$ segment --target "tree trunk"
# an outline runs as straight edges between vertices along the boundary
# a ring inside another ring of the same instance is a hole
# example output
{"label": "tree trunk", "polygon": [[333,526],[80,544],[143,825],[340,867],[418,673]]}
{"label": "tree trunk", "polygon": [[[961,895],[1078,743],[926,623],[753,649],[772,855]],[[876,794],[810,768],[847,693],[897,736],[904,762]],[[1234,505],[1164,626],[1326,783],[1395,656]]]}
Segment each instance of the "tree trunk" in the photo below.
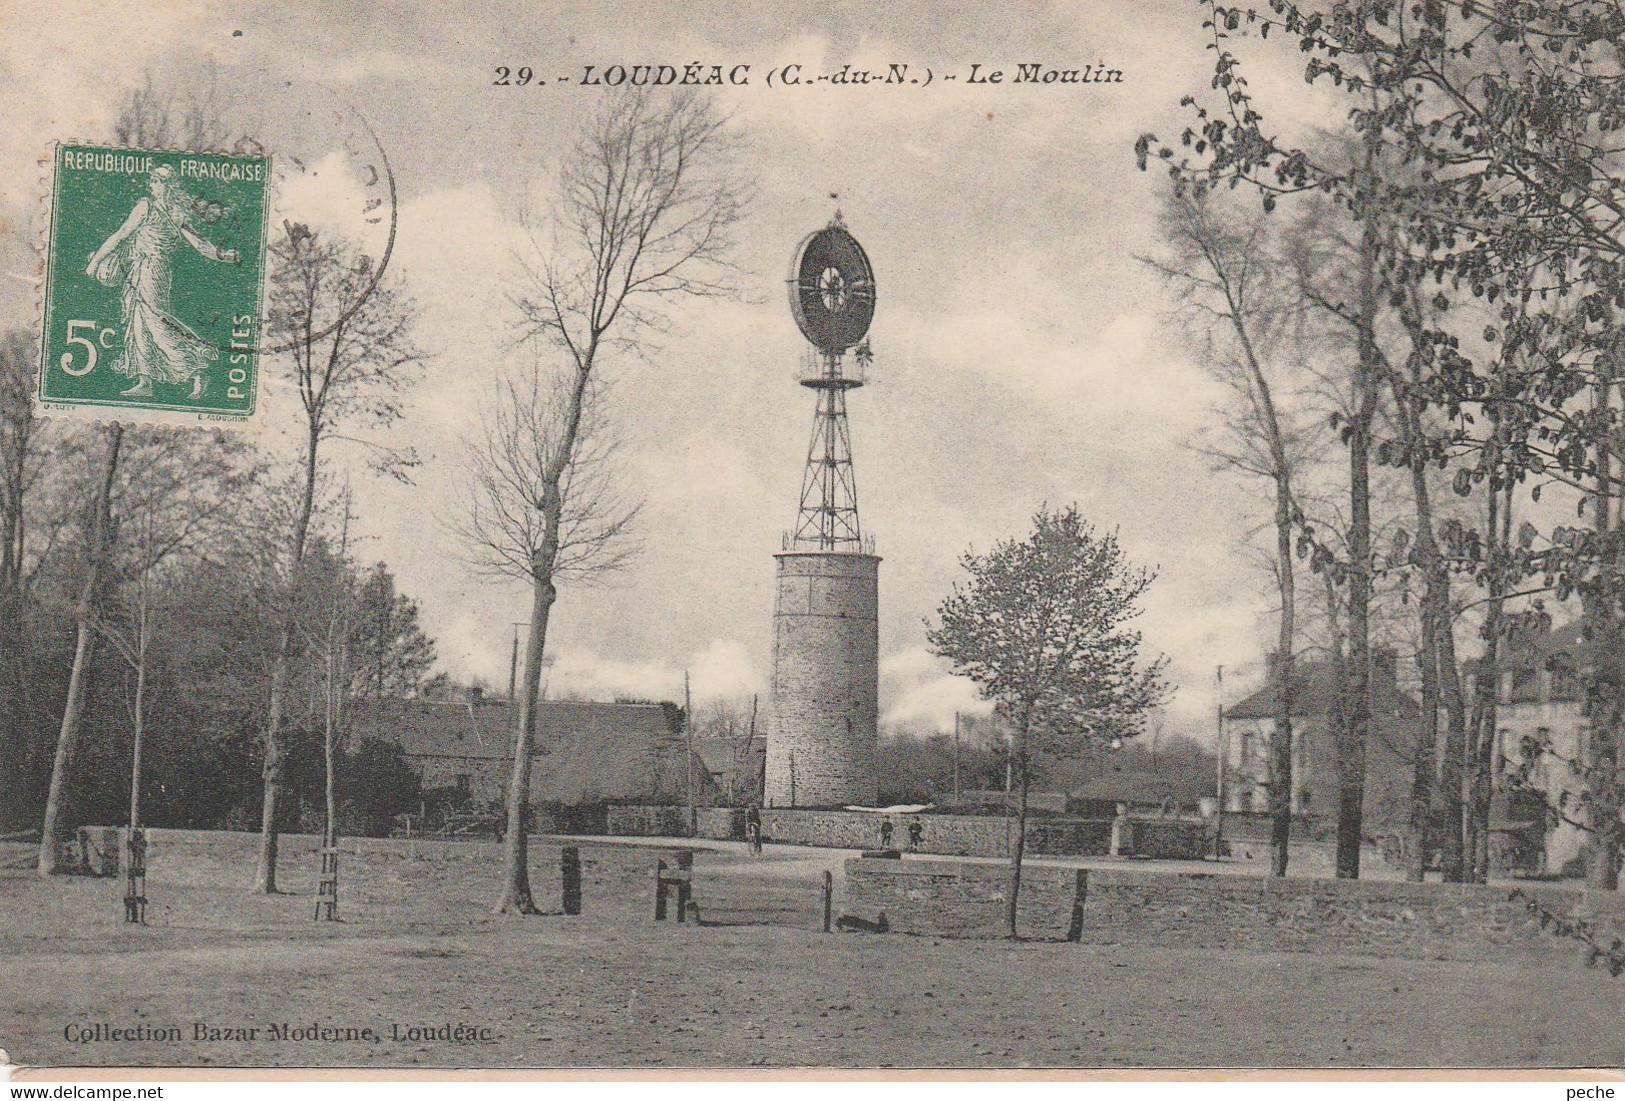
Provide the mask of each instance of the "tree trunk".
{"label": "tree trunk", "polygon": [[1276,510],[1278,587],[1281,604],[1275,666],[1276,676],[1277,716],[1271,736],[1268,798],[1271,821],[1271,874],[1276,877],[1285,877],[1289,866],[1292,809],[1293,757],[1293,692],[1295,625],[1295,583],[1292,556],[1291,499],[1286,475],[1283,471],[1276,477]]}
{"label": "tree trunk", "polygon": [[338,836],[337,808],[335,786],[335,743],[337,720],[335,694],[338,690],[336,665],[337,659],[336,654],[329,652],[327,665],[328,696],[324,713],[324,785],[326,820],[324,839],[324,848],[336,847]]}
{"label": "tree trunk", "polygon": [[[1454,663],[1454,645],[1445,645],[1451,629],[1450,582],[1446,564],[1439,550],[1434,526],[1419,392],[1421,359],[1411,355],[1411,389],[1408,393],[1398,377],[1391,378],[1396,415],[1408,453],[1416,526],[1413,556],[1425,581],[1420,618],[1422,638],[1417,660],[1422,696],[1422,733],[1413,749],[1410,817],[1411,853],[1406,871],[1408,880],[1419,883],[1425,879],[1429,842],[1438,792],[1439,713],[1441,706],[1441,672],[1446,648]],[[1455,706],[1460,709],[1459,683],[1452,678],[1458,694]]]}
{"label": "tree trunk", "polygon": [[556,591],[551,581],[551,568],[538,563],[538,573],[533,583],[533,603],[521,691],[521,704],[507,808],[504,860],[504,888],[495,909],[497,913],[535,914],[539,912],[534,903],[528,873],[528,846],[530,781],[535,740],[543,654],[551,608],[556,598]]}
{"label": "tree trunk", "polygon": [[145,633],[146,625],[144,621],[139,628],[141,634],[137,642],[136,682],[134,703],[132,764],[129,821],[129,826],[132,831],[140,829],[141,801],[142,759],[144,736],[144,718],[147,665]]}
{"label": "tree trunk", "polygon": [[1501,475],[1500,427],[1490,455],[1487,500],[1487,600],[1482,635],[1485,644],[1481,680],[1487,676],[1488,691],[1482,683],[1476,696],[1465,765],[1467,790],[1463,805],[1464,881],[1484,884],[1488,877],[1488,822],[1493,789],[1492,767],[1498,726],[1498,708],[1500,688],[1499,651],[1502,634],[1507,583],[1505,557],[1503,491],[1497,483]]}
{"label": "tree trunk", "polygon": [[[1584,853],[1587,887],[1600,891],[1618,890],[1620,837],[1620,765],[1619,758],[1622,693],[1625,689],[1621,666],[1625,635],[1618,616],[1620,594],[1606,569],[1598,583],[1603,590],[1583,603],[1587,637],[1584,765],[1587,836]],[[1600,546],[1609,547],[1616,534],[1614,495],[1610,485],[1613,473],[1612,448],[1606,438],[1598,442],[1594,526]],[[1604,411],[1612,407],[1614,383],[1608,363],[1604,363],[1598,403]]]}
{"label": "tree trunk", "polygon": [[295,650],[295,621],[302,570],[313,512],[318,465],[319,436],[313,431],[307,437],[306,460],[300,510],[296,517],[288,587],[271,675],[270,694],[264,737],[263,790],[261,839],[254,886],[256,893],[278,894],[276,876],[279,841],[278,806],[283,780],[282,721]]}
{"label": "tree trunk", "polygon": [[[1358,349],[1354,375],[1354,414],[1350,417],[1349,450],[1350,488],[1348,647],[1344,737],[1339,753],[1339,798],[1336,849],[1336,877],[1356,880],[1360,875],[1366,750],[1370,737],[1371,721],[1369,604],[1371,592],[1370,433],[1376,405],[1377,356],[1375,347],[1377,230],[1374,219],[1367,216],[1362,234],[1359,281]],[[1368,189],[1371,179],[1369,154],[1366,172]]]}
{"label": "tree trunk", "polygon": [[1030,709],[1027,709],[1017,729],[1017,765],[1019,776],[1018,822],[1011,855],[1010,887],[1007,910],[1008,935],[1011,940],[1018,939],[1017,920],[1029,801],[1030,777],[1028,738],[1030,723]]}
{"label": "tree trunk", "polygon": [[66,775],[80,731],[94,645],[94,612],[100,577],[107,564],[111,540],[111,496],[117,473],[124,427],[115,421],[108,430],[108,444],[102,479],[95,502],[87,570],[77,607],[77,634],[75,651],[44,814],[37,867],[39,876],[48,877],[55,873],[58,861],[57,845]]}
{"label": "tree trunk", "polygon": [[0,833],[11,833],[23,829],[25,809],[30,804],[25,741],[31,740],[30,712],[25,702],[27,648],[24,639],[25,602],[19,578],[12,576],[9,561],[0,575]]}

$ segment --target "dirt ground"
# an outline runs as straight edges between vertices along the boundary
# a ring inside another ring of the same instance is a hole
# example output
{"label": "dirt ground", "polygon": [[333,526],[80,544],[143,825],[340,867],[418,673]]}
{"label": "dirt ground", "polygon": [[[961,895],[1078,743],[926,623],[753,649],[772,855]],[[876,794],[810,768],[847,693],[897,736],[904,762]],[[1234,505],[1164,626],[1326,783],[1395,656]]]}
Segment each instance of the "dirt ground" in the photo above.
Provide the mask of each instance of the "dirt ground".
{"label": "dirt ground", "polygon": [[[0,871],[0,1042],[14,1063],[40,1065],[555,1067],[1527,1067],[1625,1065],[1625,984],[1576,961],[1549,966],[945,940],[761,926],[706,927],[653,922],[647,912],[647,853],[615,853],[598,863],[626,874],[589,879],[585,915],[517,919],[488,914],[498,850],[486,845],[490,860],[403,862],[401,874],[354,878],[342,924],[314,924],[309,878],[285,877],[294,894],[265,899],[228,883],[151,883],[152,925],[122,926],[119,882],[66,877],[43,883],[21,868]],[[735,851],[702,853],[695,866],[740,882],[813,883],[844,854],[781,848],[756,861]],[[176,1041],[98,1039],[110,1030],[180,1030]],[[281,1039],[272,1028],[350,1030],[349,1038]]]}

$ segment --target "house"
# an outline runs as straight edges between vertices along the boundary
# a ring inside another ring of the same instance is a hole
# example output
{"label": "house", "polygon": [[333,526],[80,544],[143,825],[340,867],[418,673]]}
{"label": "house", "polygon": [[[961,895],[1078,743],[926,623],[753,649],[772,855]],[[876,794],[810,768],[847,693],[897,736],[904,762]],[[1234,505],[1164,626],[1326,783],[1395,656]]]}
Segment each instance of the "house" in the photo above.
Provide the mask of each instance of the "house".
{"label": "house", "polygon": [[[1512,814],[1509,806],[1498,817],[1520,820],[1532,819],[1544,833],[1544,870],[1556,873],[1582,857],[1587,833],[1545,809],[1557,807],[1566,793],[1577,797],[1584,782],[1569,763],[1582,761],[1586,747],[1585,690],[1576,672],[1588,658],[1588,645],[1582,638],[1579,622],[1554,627],[1544,619],[1538,628],[1513,633],[1500,647],[1493,678],[1483,657],[1466,663],[1463,685],[1469,701],[1493,689],[1497,700],[1493,767],[1498,793],[1512,773],[1521,771],[1527,760],[1527,785],[1545,807],[1525,807],[1523,814]],[[1499,811],[1510,801],[1503,791],[1495,809]],[[1519,822],[1495,823],[1510,828]]]}
{"label": "house", "polygon": [[712,783],[729,805],[742,806],[760,802],[766,755],[766,739],[759,736],[747,740],[739,738],[697,737],[693,743],[694,753]]}
{"label": "house", "polygon": [[[1372,732],[1365,753],[1364,823],[1367,836],[1378,837],[1403,830],[1409,820],[1415,756],[1421,740],[1420,706],[1397,685],[1394,651],[1374,650],[1371,684]],[[1329,821],[1336,819],[1339,788],[1339,758],[1334,717],[1338,701],[1333,667],[1328,661],[1300,658],[1293,663],[1292,696],[1293,778],[1290,803],[1294,815]],[[1266,685],[1225,711],[1224,778],[1224,808],[1227,813],[1265,813],[1268,808],[1268,753],[1278,714],[1275,656],[1267,657]]]}
{"label": "house", "polygon": [[1200,800],[1189,796],[1187,784],[1145,772],[1116,772],[1087,782],[1069,792],[1067,798],[1067,814],[1091,818],[1110,818],[1117,815],[1119,807],[1134,815],[1163,813],[1190,814],[1199,812]]}
{"label": "house", "polygon": [[[719,801],[719,790],[697,759],[691,765],[685,742],[682,709],[668,703],[541,700],[532,763],[531,798],[534,803],[579,806],[608,802],[709,805]],[[470,690],[464,698],[390,698],[358,701],[353,712],[353,733],[393,744],[418,775],[424,788],[458,788],[476,802],[499,802],[505,799],[511,775],[515,722],[513,702]]]}

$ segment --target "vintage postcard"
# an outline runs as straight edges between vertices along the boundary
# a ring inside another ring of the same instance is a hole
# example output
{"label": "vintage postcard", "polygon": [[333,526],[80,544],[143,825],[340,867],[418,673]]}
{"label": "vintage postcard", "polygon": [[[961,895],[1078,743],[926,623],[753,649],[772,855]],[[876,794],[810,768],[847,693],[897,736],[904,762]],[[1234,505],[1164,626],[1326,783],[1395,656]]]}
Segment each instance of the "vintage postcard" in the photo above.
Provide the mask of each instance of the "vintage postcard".
{"label": "vintage postcard", "polygon": [[1624,1056],[1625,424],[1620,352],[1624,13],[1609,0],[769,3],[47,3],[0,0],[0,1032],[1,1061],[20,1082],[245,1068],[250,1074],[409,1071],[823,1075],[907,1072],[1569,1076],[1577,1088],[1618,1089]]}

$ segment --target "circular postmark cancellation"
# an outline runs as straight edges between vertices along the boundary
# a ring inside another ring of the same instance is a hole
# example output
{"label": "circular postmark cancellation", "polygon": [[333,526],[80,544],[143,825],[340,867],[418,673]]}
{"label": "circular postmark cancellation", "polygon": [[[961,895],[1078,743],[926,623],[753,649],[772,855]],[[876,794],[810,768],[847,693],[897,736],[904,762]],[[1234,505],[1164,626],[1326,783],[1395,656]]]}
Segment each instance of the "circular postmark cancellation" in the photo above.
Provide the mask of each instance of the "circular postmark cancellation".
{"label": "circular postmark cancellation", "polygon": [[54,151],[36,404],[41,414],[74,414],[97,420],[220,425],[249,424],[259,409],[264,358],[324,339],[342,326],[377,289],[393,251],[396,231],[396,185],[387,157],[370,124],[350,107],[332,110],[329,125],[313,127],[318,155],[277,154],[279,183],[295,177],[344,176],[338,205],[354,272],[342,289],[306,305],[304,318],[267,310],[268,285],[278,278],[278,264],[296,265],[323,232],[302,222],[298,210],[273,208],[273,157],[256,142],[244,139],[229,154],[59,143]]}

